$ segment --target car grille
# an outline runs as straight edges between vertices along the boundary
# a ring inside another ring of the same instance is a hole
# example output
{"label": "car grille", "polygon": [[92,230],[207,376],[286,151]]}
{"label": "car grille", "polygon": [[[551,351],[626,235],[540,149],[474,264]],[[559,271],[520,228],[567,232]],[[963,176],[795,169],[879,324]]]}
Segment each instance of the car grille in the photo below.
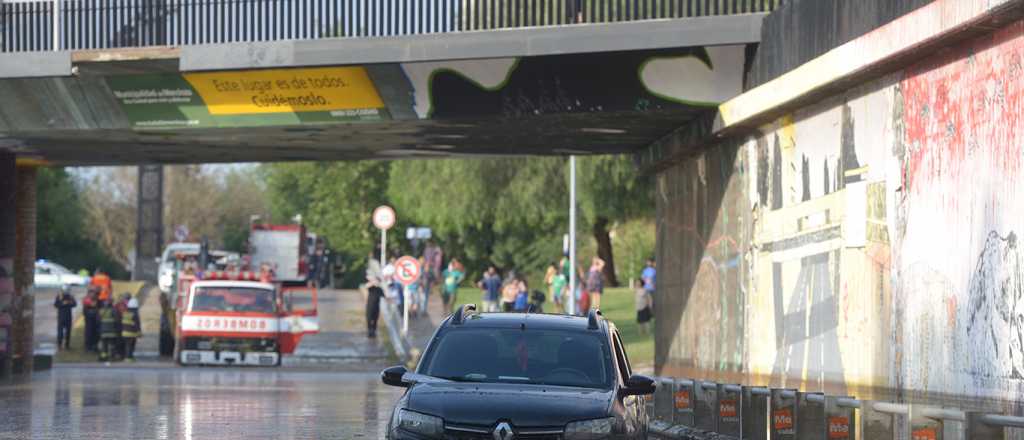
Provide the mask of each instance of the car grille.
{"label": "car grille", "polygon": [[200,337],[189,337],[184,340],[183,348],[189,350],[239,351],[241,352],[264,351],[270,352],[276,350],[276,340],[269,338],[222,338]]}
{"label": "car grille", "polygon": [[[474,425],[458,425],[446,424],[445,429],[445,438],[448,440],[493,440],[493,427],[486,427]],[[563,427],[554,427],[518,428],[514,428],[516,433],[515,440],[561,440],[563,437]]]}

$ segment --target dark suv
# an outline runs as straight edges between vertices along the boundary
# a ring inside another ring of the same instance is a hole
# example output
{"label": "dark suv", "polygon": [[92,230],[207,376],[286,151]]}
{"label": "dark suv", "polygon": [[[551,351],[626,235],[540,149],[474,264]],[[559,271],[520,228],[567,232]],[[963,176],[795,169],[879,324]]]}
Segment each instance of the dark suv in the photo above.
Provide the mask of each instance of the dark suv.
{"label": "dark suv", "polygon": [[644,439],[647,435],[647,417],[644,401],[656,389],[652,378],[633,374],[615,326],[593,310],[587,318],[563,315],[510,313],[476,313],[473,305],[466,305],[443,322],[430,342],[415,372],[407,372],[404,367],[392,367],[381,372],[384,384],[408,388],[394,409],[388,428],[388,439],[484,439],[488,440],[607,439]]}

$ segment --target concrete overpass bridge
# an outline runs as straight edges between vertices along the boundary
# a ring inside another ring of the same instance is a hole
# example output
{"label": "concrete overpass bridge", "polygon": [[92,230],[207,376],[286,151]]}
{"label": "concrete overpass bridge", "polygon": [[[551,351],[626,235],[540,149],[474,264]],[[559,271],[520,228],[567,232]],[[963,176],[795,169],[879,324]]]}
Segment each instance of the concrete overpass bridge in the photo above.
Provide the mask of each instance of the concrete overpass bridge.
{"label": "concrete overpass bridge", "polygon": [[99,1],[63,2],[54,14],[53,1],[2,3],[0,48],[0,149],[2,209],[0,263],[13,285],[0,284],[0,307],[14,323],[14,352],[25,354],[31,326],[16,317],[31,279],[34,207],[32,165],[140,165],[137,260],[146,265],[161,251],[161,164],[190,163],[381,159],[474,155],[635,153],[695,118],[710,118],[718,104],[741,93],[751,45],[760,40],[762,19],[778,2],[757,0],[615,1],[375,1],[279,0],[112,2]]}
{"label": "concrete overpass bridge", "polygon": [[[5,54],[0,66],[14,77],[1,82],[0,136],[0,267],[16,267],[6,309],[16,311],[31,274],[34,197],[30,164],[139,164],[234,160],[275,160],[428,157],[470,154],[551,154],[632,152],[642,170],[656,175],[659,266],[655,364],[659,374],[885,399],[978,403],[1021,415],[1024,256],[1017,240],[1024,227],[1024,195],[1021,61],[1024,57],[1024,0],[865,0],[857,2],[792,0],[765,17],[736,15],[542,26],[432,35],[230,43],[165,48],[101,49]],[[301,90],[344,82],[340,90],[314,90],[310,112],[280,111],[276,102],[256,118],[244,112],[268,103],[236,91],[253,81],[281,89],[297,80]],[[340,108],[322,108],[318,97],[348,104]],[[177,87],[155,89],[149,81],[161,78]],[[747,29],[755,38],[736,37]]]}
{"label": "concrete overpass bridge", "polygon": [[[464,1],[400,2],[239,0],[234,2],[130,2],[109,8],[105,2],[67,2],[54,18],[51,2],[5,4],[4,54],[0,55],[0,89],[7,102],[0,110],[0,130],[5,148],[52,163],[90,165],[430,157],[470,154],[546,154],[634,152],[741,91],[747,45],[759,41],[763,13],[773,1],[586,1]],[[51,41],[46,38],[55,18],[61,24]]]}

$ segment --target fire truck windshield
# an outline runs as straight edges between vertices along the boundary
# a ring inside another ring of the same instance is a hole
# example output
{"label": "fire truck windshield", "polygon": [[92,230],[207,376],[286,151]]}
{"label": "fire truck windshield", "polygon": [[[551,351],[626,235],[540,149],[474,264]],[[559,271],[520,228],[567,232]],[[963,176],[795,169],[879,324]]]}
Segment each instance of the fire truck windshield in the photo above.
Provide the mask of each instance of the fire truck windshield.
{"label": "fire truck windshield", "polygon": [[272,290],[244,287],[201,287],[196,290],[191,307],[191,311],[201,312],[206,311],[275,313],[274,294]]}

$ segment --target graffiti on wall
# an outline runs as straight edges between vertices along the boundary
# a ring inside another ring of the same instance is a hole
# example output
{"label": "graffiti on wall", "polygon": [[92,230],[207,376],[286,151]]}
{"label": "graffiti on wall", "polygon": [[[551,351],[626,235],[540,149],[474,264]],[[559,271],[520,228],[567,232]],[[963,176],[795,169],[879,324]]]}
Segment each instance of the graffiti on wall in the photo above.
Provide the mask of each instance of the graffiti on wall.
{"label": "graffiti on wall", "polygon": [[619,52],[572,54],[548,56],[411,63],[402,64],[415,98],[414,109],[420,118],[447,118],[499,114],[509,118],[552,113],[671,110],[689,106],[713,106],[737,95],[741,89],[745,54],[743,46],[704,47]]}
{"label": "graffiti on wall", "polygon": [[[715,293],[728,298],[742,297],[738,320],[744,323],[742,371],[749,382],[870,396],[872,388],[886,388],[904,394],[950,393],[978,397],[1018,398],[1024,390],[1024,257],[1019,239],[1024,227],[1024,85],[1024,22],[1016,22],[998,31],[943,52],[912,67],[800,109],[765,126],[752,137],[717,149],[735,152],[737,167],[745,170],[740,180],[735,174],[724,185],[739,184],[744,207],[728,204],[701,206],[681,197],[673,201],[685,205],[658,213],[684,221],[690,210],[710,209],[707,218],[749,218],[749,228],[722,231],[739,244],[740,269],[716,275],[736,278]],[[657,367],[671,372],[674,365],[701,365],[714,378],[718,353],[676,349]],[[677,328],[658,337],[686,338],[685,330],[709,326],[709,318],[683,313]],[[684,254],[686,269],[715,253]],[[691,299],[701,293],[683,282]],[[700,180],[680,177],[688,185],[701,185]],[[678,170],[692,170],[691,164],[682,164]]]}
{"label": "graffiti on wall", "polygon": [[900,299],[895,315],[905,317],[895,335],[904,355],[893,382],[914,390],[986,396],[1005,395],[1023,390],[1021,335],[1021,259],[1016,236],[1024,227],[1024,181],[1022,177],[1024,126],[1024,84],[1020,81],[1024,51],[1024,22],[1018,22],[912,67],[899,84],[899,111],[893,116],[901,122],[902,145],[894,153],[900,164],[899,182],[903,190],[897,199],[898,248],[894,250],[897,276],[906,281],[895,284]]}

